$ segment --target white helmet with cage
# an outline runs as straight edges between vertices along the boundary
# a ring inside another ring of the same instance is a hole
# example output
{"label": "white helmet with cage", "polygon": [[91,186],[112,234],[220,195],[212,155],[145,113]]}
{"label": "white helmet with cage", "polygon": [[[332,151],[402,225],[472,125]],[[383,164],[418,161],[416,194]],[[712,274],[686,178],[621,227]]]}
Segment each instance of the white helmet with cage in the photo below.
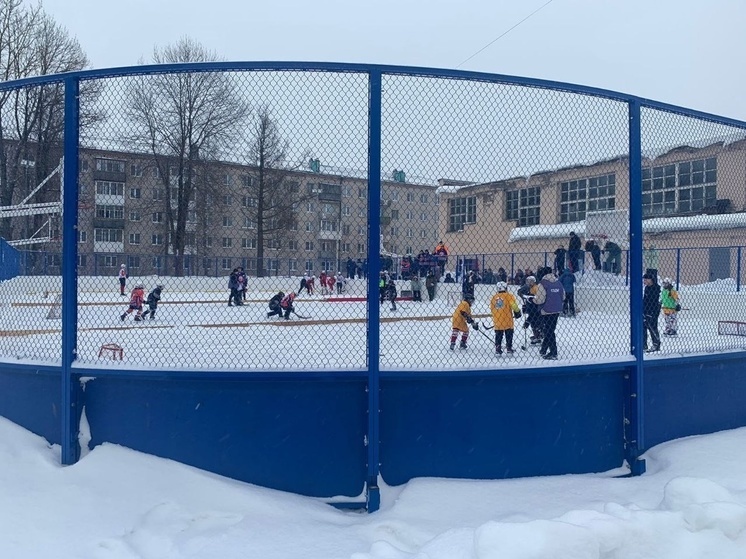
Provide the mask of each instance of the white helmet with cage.
{"label": "white helmet with cage", "polygon": [[507,291],[507,286],[506,282],[500,281],[496,283],[496,288],[498,292],[503,292]]}

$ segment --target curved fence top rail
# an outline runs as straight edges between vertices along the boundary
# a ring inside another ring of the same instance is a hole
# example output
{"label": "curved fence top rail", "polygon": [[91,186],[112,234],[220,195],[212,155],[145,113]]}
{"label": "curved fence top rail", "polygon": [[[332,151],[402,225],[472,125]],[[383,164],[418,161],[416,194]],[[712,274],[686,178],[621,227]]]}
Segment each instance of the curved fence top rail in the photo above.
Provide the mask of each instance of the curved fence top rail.
{"label": "curved fence top rail", "polygon": [[156,64],[98,69],[26,78],[0,83],[0,91],[63,82],[67,79],[92,80],[127,76],[168,73],[257,71],[287,71],[388,74],[475,81],[506,84],[532,88],[547,89],[603,98],[627,103],[634,102],[649,108],[746,129],[746,122],[722,116],[605,89],[549,80],[461,70],[421,67],[350,63],[287,61],[283,62],[255,61],[235,61],[231,62],[202,62],[171,64]]}

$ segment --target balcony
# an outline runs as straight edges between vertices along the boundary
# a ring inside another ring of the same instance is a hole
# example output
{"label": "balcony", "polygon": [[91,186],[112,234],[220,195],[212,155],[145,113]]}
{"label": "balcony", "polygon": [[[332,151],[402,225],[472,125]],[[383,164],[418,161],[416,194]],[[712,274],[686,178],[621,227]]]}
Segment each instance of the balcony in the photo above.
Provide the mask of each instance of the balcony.
{"label": "balcony", "polygon": [[341,240],[342,236],[340,231],[319,231],[317,236],[318,240],[322,240],[322,241],[326,240],[337,241]]}
{"label": "balcony", "polygon": [[108,171],[93,170],[93,176],[94,180],[106,181],[117,182],[126,182],[126,173],[122,172]]}

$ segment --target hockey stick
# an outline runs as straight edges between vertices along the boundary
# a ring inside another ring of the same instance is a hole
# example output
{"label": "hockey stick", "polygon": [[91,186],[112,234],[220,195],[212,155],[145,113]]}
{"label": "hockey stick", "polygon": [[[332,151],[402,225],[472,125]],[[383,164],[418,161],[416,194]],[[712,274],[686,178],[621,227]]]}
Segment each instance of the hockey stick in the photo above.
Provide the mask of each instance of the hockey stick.
{"label": "hockey stick", "polygon": [[309,319],[312,317],[308,316],[304,316],[297,313],[294,310],[290,312],[299,318],[302,319]]}
{"label": "hockey stick", "polygon": [[527,332],[528,328],[526,327],[525,320],[524,321],[523,329],[524,333],[524,343],[521,347],[521,350],[526,351],[527,349]]}

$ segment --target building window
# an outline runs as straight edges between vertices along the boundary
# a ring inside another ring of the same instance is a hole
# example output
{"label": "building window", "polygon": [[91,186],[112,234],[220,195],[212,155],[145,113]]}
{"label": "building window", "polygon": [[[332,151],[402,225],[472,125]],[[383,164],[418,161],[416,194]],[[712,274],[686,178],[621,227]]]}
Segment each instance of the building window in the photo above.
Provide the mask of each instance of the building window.
{"label": "building window", "polygon": [[242,186],[245,187],[252,187],[254,183],[253,179],[254,178],[249,175],[242,175],[241,180]]}
{"label": "building window", "polygon": [[392,209],[390,213],[391,213],[391,219],[394,220],[398,220],[399,218],[399,210],[397,209]]}
{"label": "building window", "polygon": [[153,201],[162,201],[164,198],[164,189],[160,188],[154,188],[153,190],[152,188]]}
{"label": "building window", "polygon": [[306,241],[305,244],[305,250],[308,251],[312,251],[314,247],[314,243],[311,241]]}
{"label": "building window", "polygon": [[341,247],[341,251],[344,253],[348,253],[351,252],[351,243],[347,242],[349,243],[342,243]]}
{"label": "building window", "polygon": [[123,206],[113,205],[96,205],[96,217],[106,219],[123,219],[124,210]]}
{"label": "building window", "polygon": [[358,254],[365,254],[366,252],[366,247],[365,243],[357,243],[357,250]]}
{"label": "building window", "polygon": [[226,271],[232,269],[232,259],[230,258],[222,258],[221,261],[221,268]]}
{"label": "building window", "polygon": [[409,202],[413,202],[415,201],[415,197],[414,193],[407,193],[406,196],[406,201]]}
{"label": "building window", "polygon": [[77,232],[78,243],[82,244],[87,242],[87,231],[83,231],[79,230]]}
{"label": "building window", "polygon": [[288,243],[288,249],[290,250],[297,251],[298,249],[298,241],[296,240],[289,240]]}
{"label": "building window", "polygon": [[164,218],[164,213],[162,212],[153,212],[152,217],[152,222],[155,223],[162,223]]}
{"label": "building window", "polygon": [[115,242],[119,243],[123,242],[123,229],[112,229],[96,228],[94,231],[94,237],[96,242]]}
{"label": "building window", "polygon": [[288,266],[289,272],[296,272],[297,270],[297,259],[290,259],[288,262]]}
{"label": "building window", "polygon": [[131,210],[129,213],[129,221],[136,222],[142,221],[141,220],[141,214],[139,210]]}
{"label": "building window", "polygon": [[347,236],[350,235],[350,225],[346,224],[342,226],[342,231],[343,235]]}
{"label": "building window", "polygon": [[96,171],[112,172],[125,173],[125,163],[124,161],[108,159],[102,159],[96,158]]}
{"label": "building window", "polygon": [[77,264],[78,268],[83,268],[87,267],[87,255],[78,255],[77,258]]}
{"label": "building window", "polygon": [[129,236],[129,244],[132,245],[140,245],[141,243],[141,237],[140,233],[130,233]]}
{"label": "building window", "polygon": [[506,220],[516,220],[519,227],[539,224],[540,220],[540,187],[530,187],[512,191],[506,191]]}
{"label": "building window", "polygon": [[131,176],[136,177],[142,177],[143,175],[143,169],[141,165],[137,164],[132,164],[130,167],[130,172]]}
{"label": "building window", "polygon": [[347,198],[351,197],[352,193],[351,190],[352,192],[351,186],[345,184],[342,188],[342,196]]}
{"label": "building window", "polygon": [[358,198],[364,199],[362,198],[367,198],[367,195],[366,188],[362,187],[359,187],[358,190]]}
{"label": "building window", "polygon": [[313,230],[313,224],[310,222],[306,222],[305,231],[308,232],[312,232]]}
{"label": "building window", "polygon": [[602,211],[615,209],[615,173],[601,176],[564,182],[560,183],[560,222],[572,222],[584,220],[588,211]]}
{"label": "building window", "polygon": [[243,226],[244,229],[256,229],[256,221],[251,219],[252,218],[244,217]]}
{"label": "building window", "polygon": [[126,259],[128,260],[128,264],[127,266],[129,270],[136,270],[140,268],[140,257],[138,256],[130,256]]}
{"label": "building window", "polygon": [[159,233],[160,234],[153,234],[151,237],[151,244],[155,246],[162,245],[163,245],[163,235]]}
{"label": "building window", "polygon": [[223,198],[223,205],[230,206],[233,204],[233,199],[231,195],[224,195]]}
{"label": "building window", "polygon": [[321,249],[319,249],[323,252],[328,252],[335,249],[336,248],[336,244],[335,242],[327,241],[322,241],[321,244]]}
{"label": "building window", "polygon": [[232,246],[232,238],[224,237],[222,239],[222,248],[231,248]]}
{"label": "building window", "polygon": [[429,199],[429,196],[426,194],[421,194],[420,199],[421,203],[428,203]]}
{"label": "building window", "polygon": [[231,216],[227,216],[225,215],[223,216],[222,217],[222,226],[225,227],[232,227],[233,225],[233,221]]}
{"label": "building window", "polygon": [[715,206],[717,202],[717,158],[711,158],[682,162],[661,166],[642,168],[642,204],[644,217],[680,213],[700,212],[705,208]]}
{"label": "building window", "polygon": [[141,197],[141,189],[139,188],[130,188],[129,191],[129,195],[130,199],[140,199]]}
{"label": "building window", "polygon": [[448,232],[462,231],[464,228],[464,224],[471,224],[476,223],[476,196],[453,198],[448,200],[448,211],[449,219]]}
{"label": "building window", "polygon": [[242,198],[242,206],[245,207],[249,207],[253,208],[257,207],[258,203],[258,199],[254,197],[244,196]]}
{"label": "building window", "polygon": [[120,182],[104,181],[95,181],[96,194],[99,195],[124,196],[124,183]]}
{"label": "building window", "polygon": [[223,177],[223,185],[225,186],[229,186],[230,184],[230,175],[228,174],[224,174]]}
{"label": "building window", "polygon": [[207,236],[205,240],[205,245],[206,247],[211,248],[213,245],[213,237],[211,236]]}

